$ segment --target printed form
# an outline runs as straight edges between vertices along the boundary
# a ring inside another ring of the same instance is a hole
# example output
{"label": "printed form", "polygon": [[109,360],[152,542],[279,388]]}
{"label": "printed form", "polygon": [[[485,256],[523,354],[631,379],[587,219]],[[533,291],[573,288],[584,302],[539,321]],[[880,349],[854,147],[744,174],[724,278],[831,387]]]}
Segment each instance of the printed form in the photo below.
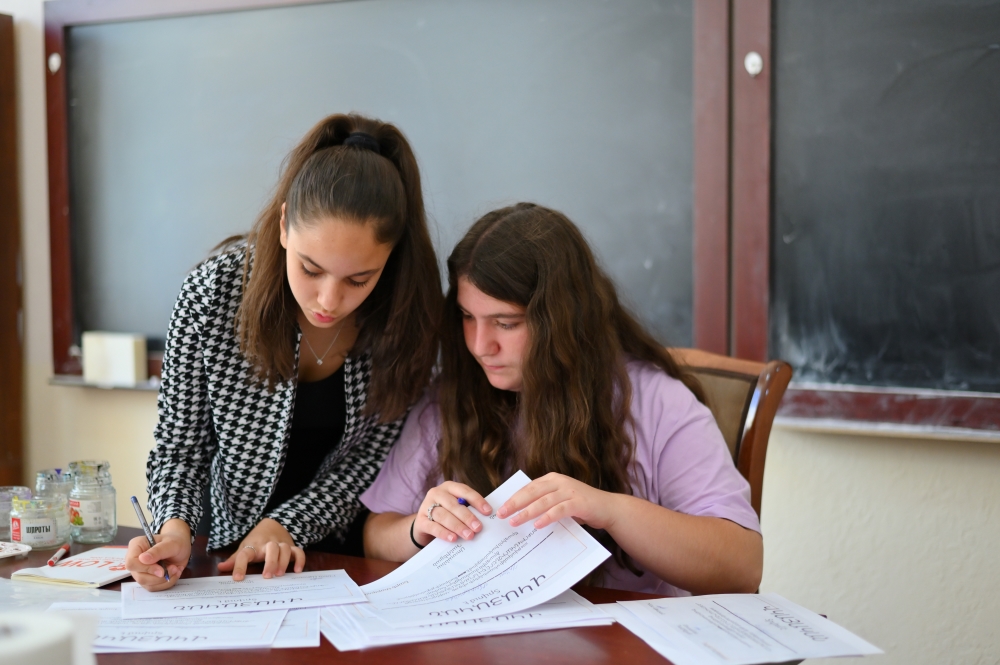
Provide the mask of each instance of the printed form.
{"label": "printed form", "polygon": [[598,606],[676,665],[751,665],[817,658],[871,655],[883,652],[835,623],[776,594],[731,594],[621,602]]}
{"label": "printed form", "polygon": [[[484,528],[471,540],[451,543],[437,538],[399,568],[381,579],[361,588],[370,604],[364,607],[375,617],[394,627],[419,626],[457,619],[468,619],[506,615],[532,608],[563,593],[607,559],[611,554],[570,517],[537,531],[530,522],[515,528],[506,520],[496,518],[495,513],[481,519]],[[531,480],[519,471],[486,498],[495,509]]]}
{"label": "printed form", "polygon": [[525,611],[501,616],[458,619],[438,624],[407,628],[393,628],[371,615],[367,605],[359,604],[326,608],[322,610],[326,637],[340,651],[356,650],[361,648],[479,636],[506,634],[588,626],[611,625],[613,619],[585,599],[570,590],[547,602]]}
{"label": "printed form", "polygon": [[121,584],[121,616],[126,619],[168,617],[238,613],[277,609],[287,610],[362,602],[366,600],[358,585],[342,570],[289,573],[284,576],[265,579],[260,575],[247,575],[243,581],[234,582],[230,576],[182,579],[168,590],[153,592],[147,591],[134,582]]}
{"label": "printed form", "polygon": [[256,647],[269,647],[275,640],[286,614],[286,610],[272,610],[259,612],[210,616],[150,619],[122,619],[120,603],[93,603],[66,602],[52,604],[47,611],[66,613],[81,613],[96,616],[98,620],[97,631],[93,644],[96,652],[192,650],[225,649],[238,649]]}

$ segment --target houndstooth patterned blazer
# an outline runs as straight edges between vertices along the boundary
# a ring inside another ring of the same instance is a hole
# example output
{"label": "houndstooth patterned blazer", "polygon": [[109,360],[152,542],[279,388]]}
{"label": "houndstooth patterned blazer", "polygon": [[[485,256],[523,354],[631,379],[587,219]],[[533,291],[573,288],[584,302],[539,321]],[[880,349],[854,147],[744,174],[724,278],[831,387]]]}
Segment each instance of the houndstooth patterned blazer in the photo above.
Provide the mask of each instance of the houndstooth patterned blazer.
{"label": "houndstooth patterned blazer", "polygon": [[211,484],[212,523],[208,546],[214,549],[237,542],[266,516],[284,525],[297,545],[304,546],[319,541],[331,533],[342,536],[361,508],[357,497],[373,482],[401,428],[403,419],[384,424],[363,415],[371,371],[371,356],[349,357],[345,363],[346,420],[343,438],[325,460],[306,490],[264,515],[264,509],[278,481],[288,445],[296,387],[295,381],[278,384],[273,392],[254,382],[252,367],[240,352],[234,321],[241,297],[245,247],[207,259],[186,278],[170,319],[158,404],[159,420],[154,432],[155,444],[147,463],[149,506],[157,532],[168,518],[181,518],[194,528],[202,516],[201,498],[206,482]]}

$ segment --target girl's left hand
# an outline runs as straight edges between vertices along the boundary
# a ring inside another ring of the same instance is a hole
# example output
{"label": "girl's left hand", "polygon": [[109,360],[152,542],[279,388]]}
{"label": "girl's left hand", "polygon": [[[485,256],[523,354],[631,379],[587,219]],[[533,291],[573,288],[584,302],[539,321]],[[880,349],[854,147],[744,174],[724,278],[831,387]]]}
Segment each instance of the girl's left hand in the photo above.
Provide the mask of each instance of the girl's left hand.
{"label": "girl's left hand", "polygon": [[500,519],[516,514],[510,521],[511,526],[518,526],[535,518],[534,527],[540,529],[565,517],[571,517],[596,529],[607,529],[614,523],[616,494],[596,489],[584,483],[558,473],[550,473],[533,481],[515,493],[496,513]]}
{"label": "girl's left hand", "polygon": [[274,576],[284,576],[290,562],[294,559],[294,573],[302,572],[306,559],[303,549],[296,546],[287,530],[278,522],[269,518],[264,518],[247,535],[239,545],[238,549],[225,561],[218,563],[218,569],[222,572],[232,571],[234,581],[244,580],[248,564],[264,561],[263,578],[268,579]]}

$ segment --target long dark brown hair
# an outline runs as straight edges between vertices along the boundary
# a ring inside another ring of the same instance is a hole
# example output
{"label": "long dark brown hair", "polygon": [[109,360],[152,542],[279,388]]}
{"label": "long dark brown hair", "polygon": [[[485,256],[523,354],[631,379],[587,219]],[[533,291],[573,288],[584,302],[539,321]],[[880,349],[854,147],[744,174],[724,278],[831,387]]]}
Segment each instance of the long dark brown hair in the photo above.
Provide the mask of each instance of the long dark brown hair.
{"label": "long dark brown hair", "polygon": [[[247,238],[242,301],[235,319],[242,352],[254,367],[258,379],[269,386],[296,377],[297,304],[287,282],[285,249],[281,246],[279,224],[284,202],[287,227],[308,226],[330,217],[371,227],[377,242],[394,245],[377,285],[355,312],[360,333],[352,353],[371,352],[372,373],[365,413],[378,414],[384,422],[400,417],[425,388],[437,355],[437,329],[442,303],[440,273],[427,227],[418,166],[408,141],[394,125],[356,115],[331,115],[317,124],[287,156],[274,196],[261,212]],[[366,138],[344,146],[344,140],[357,131],[375,138],[376,147]]]}
{"label": "long dark brown hair", "polygon": [[[621,304],[613,282],[599,266],[580,230],[561,213],[526,202],[491,212],[476,222],[448,258],[449,284],[443,317],[441,373],[438,379],[442,432],[438,458],[443,477],[466,483],[485,495],[499,485],[511,472],[521,468],[533,479],[550,472],[561,473],[604,491],[632,494],[629,476],[635,445],[630,433],[632,388],[625,366],[630,358],[650,362],[671,376],[680,379],[703,401],[702,391],[694,378],[682,372],[667,350],[653,338]],[[519,393],[494,389],[464,342],[461,311],[456,300],[460,276],[492,298],[524,307],[529,336],[521,367],[523,385]],[[636,572],[630,561],[606,534],[595,534],[611,548],[619,562]]]}

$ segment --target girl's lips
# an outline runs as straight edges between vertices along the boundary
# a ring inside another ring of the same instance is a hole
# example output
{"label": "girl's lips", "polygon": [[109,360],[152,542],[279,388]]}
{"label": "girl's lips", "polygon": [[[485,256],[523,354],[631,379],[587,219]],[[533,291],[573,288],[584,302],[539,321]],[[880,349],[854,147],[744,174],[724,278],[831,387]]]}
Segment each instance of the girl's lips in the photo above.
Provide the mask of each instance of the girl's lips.
{"label": "girl's lips", "polygon": [[316,320],[322,323],[329,323],[334,321],[336,317],[322,315],[317,312],[313,311],[312,313]]}

